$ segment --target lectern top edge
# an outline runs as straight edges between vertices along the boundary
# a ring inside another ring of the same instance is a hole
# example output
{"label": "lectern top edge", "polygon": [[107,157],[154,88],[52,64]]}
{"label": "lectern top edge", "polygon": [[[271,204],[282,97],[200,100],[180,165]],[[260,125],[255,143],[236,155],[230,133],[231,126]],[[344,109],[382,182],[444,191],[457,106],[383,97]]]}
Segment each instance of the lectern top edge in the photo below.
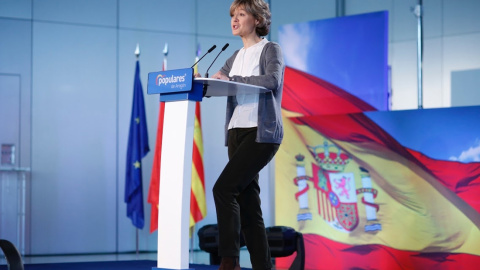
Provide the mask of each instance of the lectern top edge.
{"label": "lectern top edge", "polygon": [[270,90],[264,87],[247,84],[236,82],[222,80],[210,78],[194,78],[194,84],[201,83],[206,89],[205,96],[213,97],[220,96],[234,96],[240,94],[256,94],[270,92]]}
{"label": "lectern top edge", "polygon": [[151,72],[148,75],[147,94],[160,94],[160,101],[165,102],[184,100],[202,101],[203,96],[213,97],[216,96],[233,96],[239,94],[255,94],[269,92],[268,88],[253,85],[210,78],[193,78],[193,68],[184,68],[186,69],[181,69],[165,71]]}

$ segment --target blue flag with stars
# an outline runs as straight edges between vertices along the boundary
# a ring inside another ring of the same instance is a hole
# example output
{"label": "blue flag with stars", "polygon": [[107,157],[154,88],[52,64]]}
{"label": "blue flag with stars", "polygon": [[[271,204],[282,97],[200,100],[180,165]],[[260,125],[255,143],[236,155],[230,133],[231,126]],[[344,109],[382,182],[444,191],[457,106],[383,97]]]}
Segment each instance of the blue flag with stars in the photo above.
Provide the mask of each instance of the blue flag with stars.
{"label": "blue flag with stars", "polygon": [[134,226],[140,229],[144,228],[143,186],[142,188],[142,174],[141,159],[149,152],[148,137],[143,92],[142,85],[140,79],[139,61],[137,61],[134,82],[134,89],[132,110],[128,141],[126,168],[125,197],[124,199],[127,205],[127,216],[131,219]]}

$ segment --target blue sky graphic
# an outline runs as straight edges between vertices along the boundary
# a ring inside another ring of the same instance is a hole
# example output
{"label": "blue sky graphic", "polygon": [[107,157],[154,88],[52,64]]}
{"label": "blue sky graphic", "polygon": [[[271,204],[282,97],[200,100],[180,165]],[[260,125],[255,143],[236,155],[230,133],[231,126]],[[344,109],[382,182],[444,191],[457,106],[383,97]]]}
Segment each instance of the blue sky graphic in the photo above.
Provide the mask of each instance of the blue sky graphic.
{"label": "blue sky graphic", "polygon": [[381,112],[370,112],[364,113],[404,146],[422,153],[432,158],[443,160],[454,160],[464,162],[480,162],[480,106],[474,106],[470,107],[460,107],[416,110]]}
{"label": "blue sky graphic", "polygon": [[480,162],[480,107],[465,107],[400,111],[382,111],[388,109],[388,12],[375,12],[373,13],[284,25],[279,28],[279,42],[283,50],[286,65],[313,75],[334,84],[365,101],[381,111],[365,113],[369,117],[391,135],[404,146],[420,152],[432,158],[443,160],[455,160],[463,162]]}
{"label": "blue sky graphic", "polygon": [[360,98],[379,110],[388,110],[388,13],[384,11],[357,15],[293,24],[284,25],[279,28],[279,42],[284,52],[286,65],[306,72],[333,84]]}

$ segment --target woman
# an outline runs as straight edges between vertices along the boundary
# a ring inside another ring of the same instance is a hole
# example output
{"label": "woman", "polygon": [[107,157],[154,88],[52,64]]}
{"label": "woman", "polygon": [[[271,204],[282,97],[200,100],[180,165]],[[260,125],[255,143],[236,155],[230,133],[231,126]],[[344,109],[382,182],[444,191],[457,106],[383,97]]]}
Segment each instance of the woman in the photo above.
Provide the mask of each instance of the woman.
{"label": "woman", "polygon": [[267,3],[262,0],[235,0],[230,8],[232,34],[242,39],[244,46],[230,57],[222,68],[212,78],[262,86],[270,90],[266,93],[247,95],[230,96],[227,100],[227,110],[225,130],[229,161],[214,186],[213,191],[216,208],[219,234],[219,255],[223,258],[219,269],[225,270],[240,269],[238,261],[240,246],[240,230],[242,230],[250,257],[253,269],[270,269],[272,265],[268,243],[260,205],[260,190],[258,182],[260,170],[269,163],[277,151],[283,137],[283,129],[281,115],[281,104],[284,70],[284,65],[281,50],[278,44],[268,41],[262,37],[267,35],[270,29],[270,22],[271,14]]}

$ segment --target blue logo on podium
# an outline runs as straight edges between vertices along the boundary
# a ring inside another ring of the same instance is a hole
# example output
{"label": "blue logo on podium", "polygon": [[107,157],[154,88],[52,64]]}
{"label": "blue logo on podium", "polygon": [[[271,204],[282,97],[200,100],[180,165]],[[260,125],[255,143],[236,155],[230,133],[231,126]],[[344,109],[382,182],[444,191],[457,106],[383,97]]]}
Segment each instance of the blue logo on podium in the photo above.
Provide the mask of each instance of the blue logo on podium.
{"label": "blue logo on podium", "polygon": [[148,74],[148,81],[147,94],[160,94],[169,93],[184,92],[192,90],[193,74],[193,68],[187,68],[185,69],[181,69],[165,71],[156,72],[152,72]]}

